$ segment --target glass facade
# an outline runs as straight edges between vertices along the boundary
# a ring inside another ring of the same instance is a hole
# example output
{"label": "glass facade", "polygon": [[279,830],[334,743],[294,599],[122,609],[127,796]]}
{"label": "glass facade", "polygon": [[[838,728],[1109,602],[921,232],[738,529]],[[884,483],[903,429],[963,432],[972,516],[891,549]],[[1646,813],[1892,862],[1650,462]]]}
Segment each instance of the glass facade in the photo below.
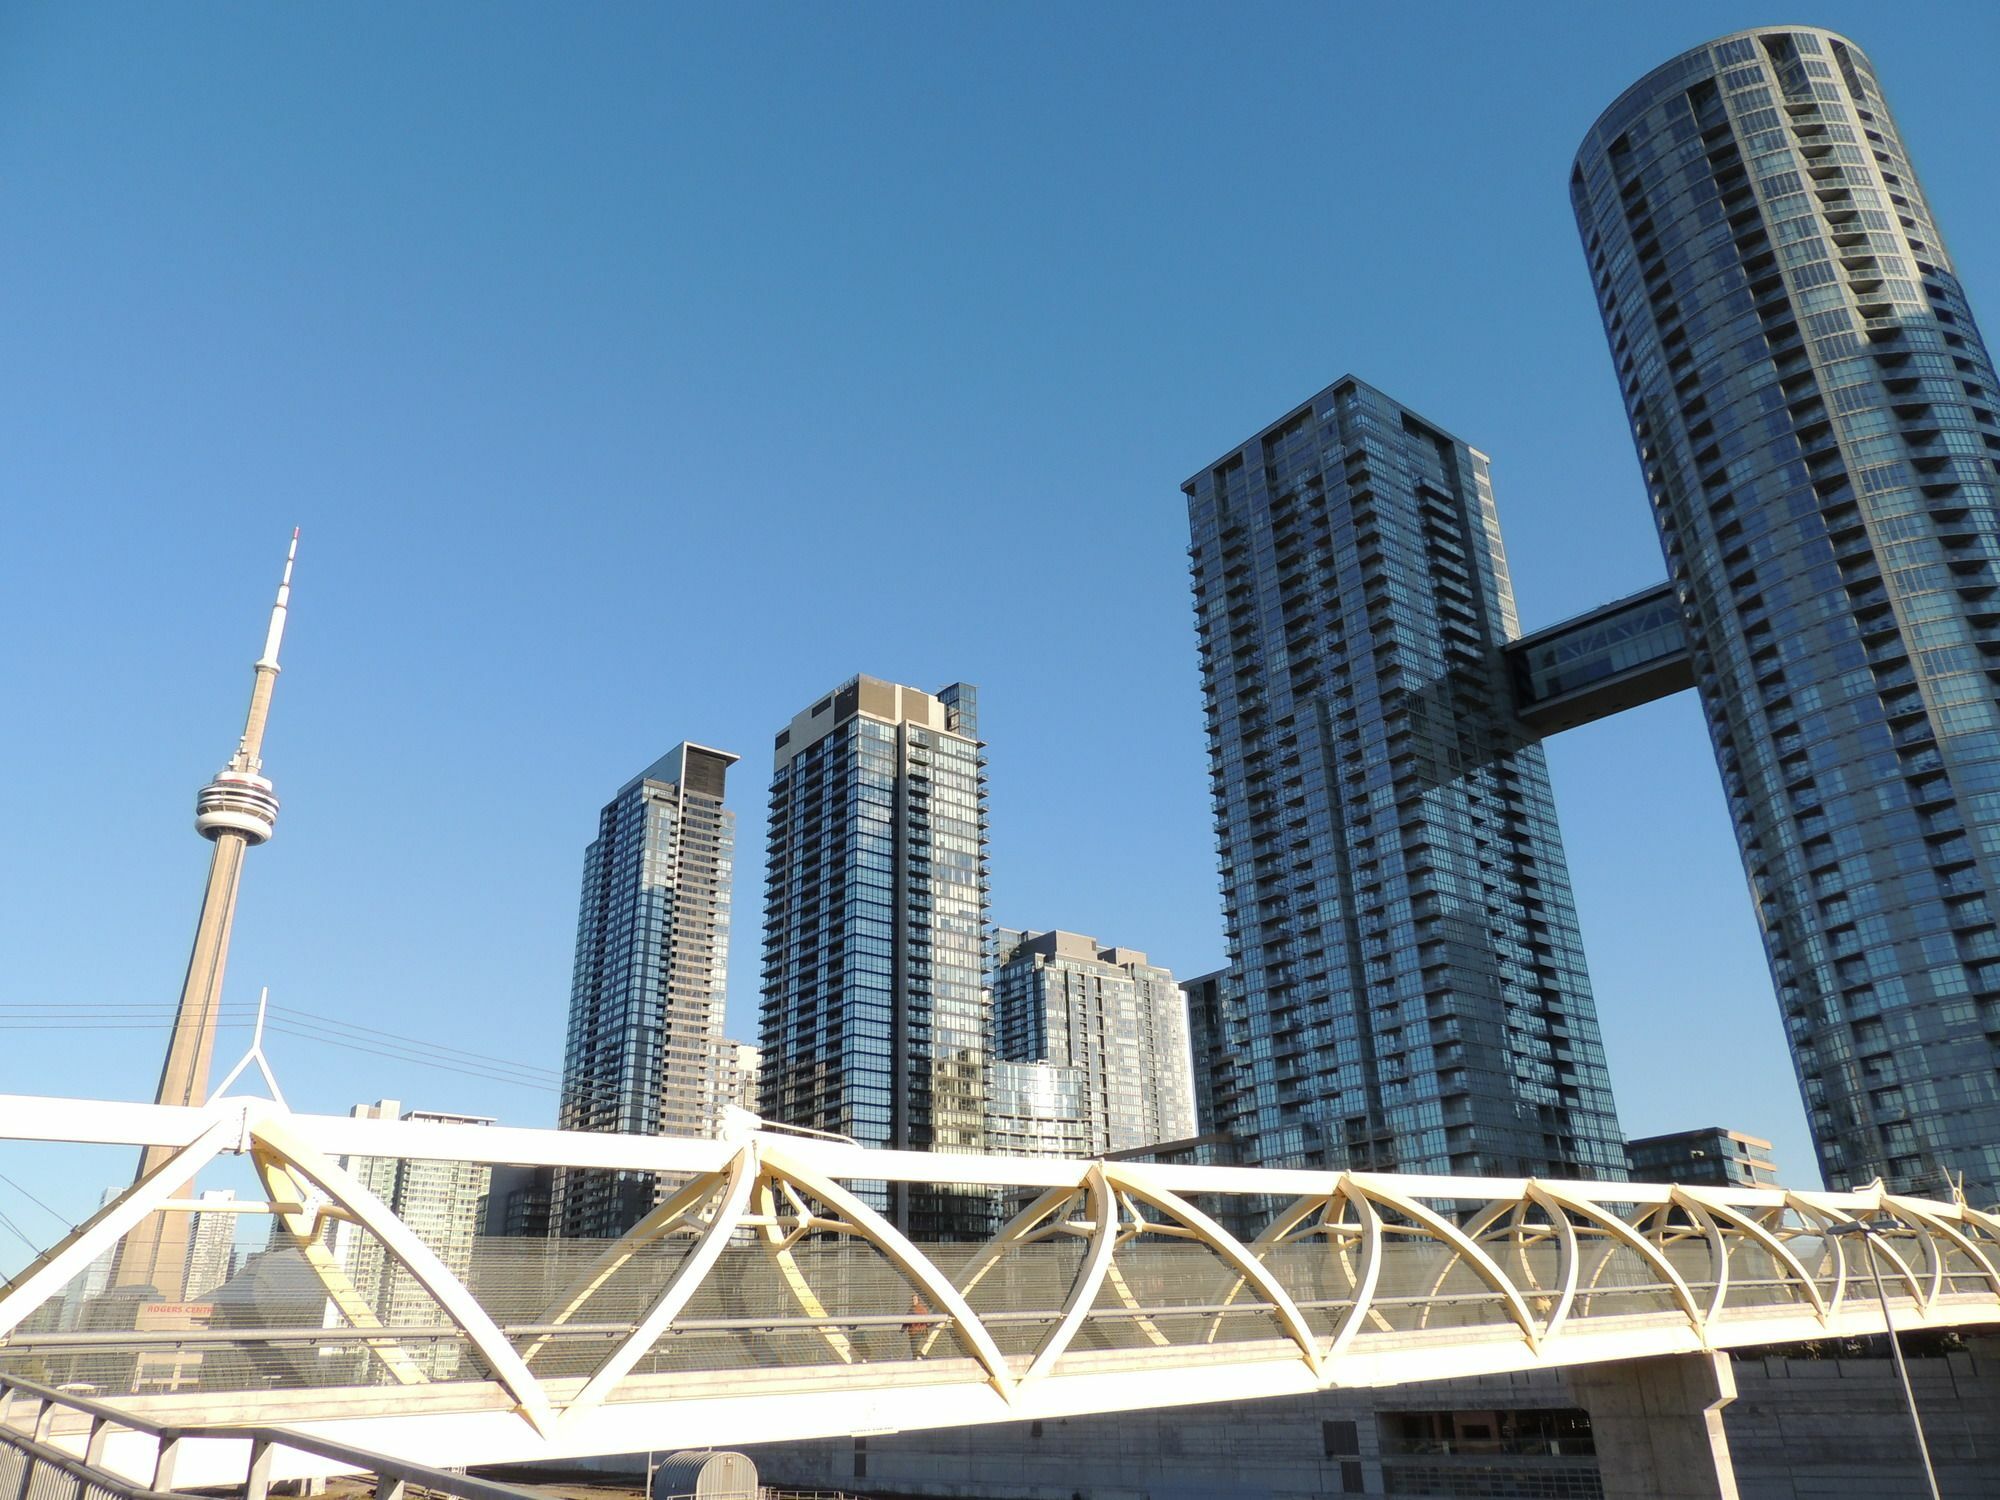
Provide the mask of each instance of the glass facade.
{"label": "glass facade", "polygon": [[1230,970],[1221,969],[1181,982],[1188,1024],[1194,1075],[1194,1104],[1197,1134],[1206,1137],[1217,1135],[1234,1116],[1233,1071],[1230,1063],[1228,1015],[1232,1009],[1224,999]]}
{"label": "glass facade", "polygon": [[2000,932],[1993,903],[2000,850],[2000,589],[1994,458],[2000,448],[2000,386],[1868,59],[1852,43],[1824,30],[1777,28],[1735,34],[1676,57],[1628,90],[1593,127],[1576,159],[1571,195],[1668,566],[1684,612],[1700,690],[1822,1168],[1829,1183],[1934,1193],[1960,1174],[1974,1202],[2000,1195]]}
{"label": "glass facade", "polygon": [[1723,1127],[1712,1127],[1632,1140],[1626,1144],[1634,1178],[1647,1183],[1675,1183],[1735,1187],[1769,1187],[1778,1184],[1778,1170],[1770,1158],[1771,1142]]}
{"label": "glass facade", "polygon": [[[997,1060],[991,1064],[988,1083],[988,1150],[995,1155],[1084,1158],[1103,1154],[1091,1148],[1085,1123],[1084,1080],[1079,1070],[1046,1061],[1022,1062]],[[1014,1206],[1013,1199],[1023,1195],[1001,1193],[1002,1211]]]}
{"label": "glass facade", "polygon": [[1002,929],[996,932],[992,992],[997,1056],[1023,1062],[1047,1062],[1075,1071],[1080,1083],[1081,1154],[1093,1156],[1184,1140],[1196,1134],[1186,1000],[1171,973],[1134,950],[1100,946],[1094,938],[1061,931],[1039,933]]}
{"label": "glass facade", "polygon": [[[770,805],[761,1037],[761,1112],[768,1120],[831,1132],[870,1146],[941,1152],[979,1152],[984,1148],[989,1019],[984,976],[984,934],[987,915],[986,782],[973,687],[958,683],[933,695],[865,676],[850,680],[795,718],[776,738]],[[928,1239],[981,1231],[986,1223],[985,1196],[899,1185],[863,1193],[903,1228]]]}
{"label": "glass facade", "polygon": [[[442,1160],[342,1157],[339,1164],[380,1199],[457,1277],[470,1276],[475,1238],[483,1227],[492,1169],[484,1164]],[[331,1221],[325,1231],[329,1250],[359,1296],[385,1327],[418,1328],[433,1325],[438,1314],[434,1296],[377,1237],[348,1220]],[[485,1126],[494,1124],[492,1118],[416,1110],[401,1112],[396,1100],[354,1106],[349,1113],[354,1118]],[[431,1379],[448,1380],[458,1373],[462,1352],[454,1340],[415,1343],[409,1356]],[[329,1325],[344,1320],[329,1300],[326,1314]],[[377,1367],[376,1378],[385,1382],[393,1377],[386,1365]],[[273,1222],[275,1245],[279,1227]]]}
{"label": "glass facade", "polygon": [[[599,836],[586,850],[559,1119],[560,1128],[648,1135],[714,1135],[723,1103],[723,1040],[735,816],[723,806],[726,772],[736,756],[684,743],[625,786],[600,814]],[[656,1174],[569,1169],[558,1174],[553,1216],[562,1236],[613,1237],[636,1223],[671,1185]]]}
{"label": "glass facade", "polygon": [[[238,1214],[219,1209],[195,1213],[191,1230],[183,1294],[185,1301],[200,1302],[227,1280],[233,1268]],[[231,1203],[235,1198],[234,1189],[213,1189],[200,1192],[200,1202]]]}
{"label": "glass facade", "polygon": [[1485,457],[1367,386],[1342,380],[1187,482],[1193,575],[1231,969],[1217,991],[1231,1077],[1211,1093],[1253,1163],[1477,1174],[1623,1178],[1625,1153],[1613,1105],[1542,753],[1512,716],[1512,686],[1500,647],[1519,633]]}

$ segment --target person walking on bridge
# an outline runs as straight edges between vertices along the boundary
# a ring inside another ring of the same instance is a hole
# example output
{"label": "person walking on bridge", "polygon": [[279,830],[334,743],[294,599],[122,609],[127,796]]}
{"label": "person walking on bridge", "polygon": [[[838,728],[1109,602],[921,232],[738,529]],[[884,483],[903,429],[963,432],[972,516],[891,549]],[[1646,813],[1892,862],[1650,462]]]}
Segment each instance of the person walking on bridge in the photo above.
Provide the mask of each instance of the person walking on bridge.
{"label": "person walking on bridge", "polygon": [[932,1310],[920,1293],[913,1293],[909,1308],[910,1320],[904,1324],[904,1330],[909,1339],[911,1359],[920,1359],[924,1357],[924,1346],[930,1331],[929,1320]]}

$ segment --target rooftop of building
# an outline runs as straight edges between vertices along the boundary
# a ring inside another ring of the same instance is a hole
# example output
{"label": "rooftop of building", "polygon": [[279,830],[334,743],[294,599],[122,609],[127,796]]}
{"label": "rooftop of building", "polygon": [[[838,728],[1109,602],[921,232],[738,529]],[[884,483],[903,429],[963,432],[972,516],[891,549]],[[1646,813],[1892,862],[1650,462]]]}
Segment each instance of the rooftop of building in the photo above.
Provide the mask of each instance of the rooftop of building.
{"label": "rooftop of building", "polygon": [[489,1126],[496,1124],[496,1117],[477,1116],[450,1112],[413,1109],[405,1111],[397,1099],[382,1099],[373,1104],[355,1104],[350,1110],[350,1116],[355,1118]]}
{"label": "rooftop of building", "polygon": [[1649,1147],[1670,1146],[1691,1141],[1725,1139],[1733,1140],[1758,1152],[1770,1152],[1773,1142],[1744,1132],[1717,1125],[1630,1139],[1626,1143],[1628,1150],[1636,1150]]}
{"label": "rooftop of building", "polygon": [[[1342,376],[1311,396],[1196,471],[1181,486],[1183,493],[1191,493],[1204,476],[1223,466],[1238,453],[1265,440],[1297,420],[1300,416],[1313,414],[1323,402],[1354,389],[1401,412],[1415,422],[1454,441],[1459,441],[1448,427],[1432,421],[1376,387],[1350,373]],[[1472,450],[1482,458],[1487,456],[1476,447]]]}
{"label": "rooftop of building", "polygon": [[977,690],[967,683],[951,683],[933,693],[864,674],[857,674],[793,717],[791,723],[774,738],[773,772],[783,769],[789,761],[853,718],[864,717],[887,723],[906,723],[976,741],[976,721],[971,711]]}
{"label": "rooftop of building", "polygon": [[[1585,153],[1592,150],[1607,126],[1634,98],[1647,92],[1665,75],[1673,72],[1689,59],[1724,44],[1741,39],[1755,40],[1767,36],[1796,33],[1811,33],[1838,42],[1867,61],[1865,49],[1843,34],[1803,22],[1759,26],[1726,33],[1684,50],[1658,64],[1627,87],[1602,111],[1585,133],[1576,155],[1575,169],[1581,169]],[[1628,121],[1617,120],[1620,133]]]}
{"label": "rooftop of building", "polygon": [[635,788],[648,782],[672,785],[721,799],[724,794],[724,784],[727,768],[741,760],[737,754],[689,741],[682,741],[619,789],[618,797],[623,797]]}
{"label": "rooftop of building", "polygon": [[1043,931],[999,929],[996,933],[999,963],[1007,963],[1018,955],[1025,954],[1058,960],[1102,963],[1118,967],[1135,966],[1154,967],[1144,951],[1102,944],[1094,937],[1059,929]]}

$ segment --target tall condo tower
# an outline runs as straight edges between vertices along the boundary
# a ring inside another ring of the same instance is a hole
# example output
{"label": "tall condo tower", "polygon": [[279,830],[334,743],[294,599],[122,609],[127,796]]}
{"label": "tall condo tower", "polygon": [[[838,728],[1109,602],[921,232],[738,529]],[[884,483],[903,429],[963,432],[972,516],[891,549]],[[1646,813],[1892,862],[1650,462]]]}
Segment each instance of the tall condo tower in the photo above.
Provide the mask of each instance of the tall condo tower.
{"label": "tall condo tower", "polygon": [[2000,704],[2000,512],[1995,512],[2000,384],[1867,57],[1830,31],[1784,28],[1737,33],[1680,55],[1629,88],[1593,126],[1575,161],[1571,195],[1672,582],[1683,609],[1696,675],[1822,1167],[1829,1183],[1934,1192],[1960,1173],[1975,1203],[2000,1196],[2000,926]]}
{"label": "tall condo tower", "polygon": [[[276,677],[298,541],[295,528],[268,625],[263,651],[254,664],[253,690],[243,732],[231,761],[198,793],[195,827],[214,846],[194,941],[155,1102],[189,1107],[205,1102],[231,932],[245,851],[271,839],[279,807],[272,783],[262,772],[261,748]],[[149,1214],[123,1240],[114,1279],[118,1286],[152,1286],[166,1302],[182,1301],[191,1232],[185,1212]],[[173,1154],[169,1147],[148,1147],[142,1155],[138,1175],[142,1179],[160,1168]],[[176,1196],[189,1199],[194,1184]]]}
{"label": "tall condo tower", "polygon": [[1093,1156],[1186,1140],[1197,1133],[1186,999],[1171,973],[1136,950],[1102,946],[1093,938],[1065,931],[1031,932],[1000,928],[995,935],[995,965],[992,986],[996,1048],[999,1057],[1025,1063],[1047,1063],[1074,1070],[1078,1076],[1082,1153]]}
{"label": "tall condo tower", "polygon": [[1194,1109],[1197,1134],[1206,1137],[1220,1131],[1234,1116],[1234,1101],[1229,1091],[1233,1086],[1233,1062],[1229,1049],[1230,1030],[1224,997],[1228,989],[1229,970],[1222,969],[1182,981],[1194,1074]]}
{"label": "tall condo tower", "polygon": [[[470,1278],[476,1237],[484,1226],[486,1203],[492,1184],[492,1167],[478,1163],[436,1160],[342,1157],[339,1163],[377,1196],[457,1277]],[[379,1240],[350,1221],[331,1226],[330,1249],[362,1300],[374,1310],[382,1325],[408,1327],[435,1323],[440,1316],[433,1296]],[[402,1111],[398,1100],[352,1106],[352,1118],[483,1126],[493,1125],[493,1118],[418,1110]],[[462,1353],[454,1339],[414,1345],[408,1355],[431,1379],[450,1379],[459,1368]],[[383,1383],[391,1378],[386,1362],[368,1362]],[[327,1322],[340,1322],[329,1303]]]}
{"label": "tall condo tower", "polygon": [[[725,1104],[723,1039],[735,818],[724,806],[726,772],[738,756],[685,741],[625,785],[600,813],[598,836],[586,849],[560,1111],[561,1128],[649,1135],[713,1136]],[[639,1221],[669,1186],[654,1173],[570,1170],[560,1172],[553,1217],[565,1237],[614,1237]]]}
{"label": "tall condo tower", "polygon": [[[238,1215],[225,1208],[219,1207],[194,1213],[183,1295],[188,1302],[200,1302],[227,1280],[232,1270]],[[233,1189],[212,1189],[201,1192],[199,1202],[220,1205],[232,1203],[236,1197]]]}
{"label": "tall condo tower", "polygon": [[[983,969],[987,895],[985,774],[974,687],[956,683],[934,694],[860,675],[814,703],[776,737],[771,789],[761,1032],[761,1112],[769,1120],[837,1133],[869,1146],[945,1152],[981,1151],[989,1028]],[[871,1196],[900,1226],[930,1238],[981,1229],[985,1197],[899,1185]]]}
{"label": "tall condo tower", "polygon": [[1243,1153],[1260,1164],[1468,1174],[1624,1177],[1623,1139],[1616,1119],[1542,752],[1516,723],[1501,645],[1519,633],[1485,456],[1351,377],[1329,387],[1187,481],[1193,581],[1206,702],[1230,964],[1219,996],[1233,1077],[1216,1091]]}

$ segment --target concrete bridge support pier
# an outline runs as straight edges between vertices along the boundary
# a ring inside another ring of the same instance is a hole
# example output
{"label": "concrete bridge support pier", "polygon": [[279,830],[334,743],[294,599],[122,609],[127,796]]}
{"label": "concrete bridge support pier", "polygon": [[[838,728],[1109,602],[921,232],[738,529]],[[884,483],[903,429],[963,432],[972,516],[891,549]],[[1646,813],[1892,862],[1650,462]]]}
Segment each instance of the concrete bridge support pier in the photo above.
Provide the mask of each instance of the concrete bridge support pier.
{"label": "concrete bridge support pier", "polygon": [[1606,1500],[1738,1500],[1738,1490],[1721,1412],[1738,1394],[1727,1353],[1701,1353],[1576,1366],[1566,1372],[1571,1389],[1590,1415]]}

